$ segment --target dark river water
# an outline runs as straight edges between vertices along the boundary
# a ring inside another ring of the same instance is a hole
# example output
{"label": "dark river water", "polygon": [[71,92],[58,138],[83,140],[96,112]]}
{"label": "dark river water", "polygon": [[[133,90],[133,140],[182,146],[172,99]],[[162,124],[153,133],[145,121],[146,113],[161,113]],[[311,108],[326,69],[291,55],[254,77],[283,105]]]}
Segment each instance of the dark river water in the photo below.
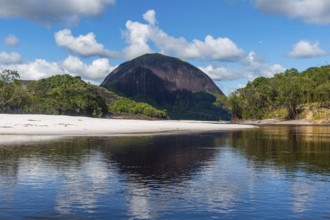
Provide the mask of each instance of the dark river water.
{"label": "dark river water", "polygon": [[0,219],[213,219],[330,219],[330,127],[313,126],[283,127],[274,126],[250,130],[204,134],[128,137],[79,137],[43,142],[0,146]]}

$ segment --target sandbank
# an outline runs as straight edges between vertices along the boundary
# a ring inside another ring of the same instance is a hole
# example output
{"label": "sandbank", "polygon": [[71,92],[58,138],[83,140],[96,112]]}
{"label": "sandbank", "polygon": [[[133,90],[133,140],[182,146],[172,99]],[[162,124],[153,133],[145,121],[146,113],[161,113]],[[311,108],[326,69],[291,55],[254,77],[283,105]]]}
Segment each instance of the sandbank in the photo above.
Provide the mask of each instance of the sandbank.
{"label": "sandbank", "polygon": [[164,120],[147,121],[149,120],[135,120],[113,119],[106,119],[83,117],[48,115],[8,114],[0,114],[0,134],[3,138],[6,135],[26,135],[61,136],[115,136],[122,135],[145,134],[165,133],[176,132],[193,132],[216,131],[236,130],[241,129],[255,128],[255,126],[249,125],[245,125],[231,124],[223,122],[182,121]]}

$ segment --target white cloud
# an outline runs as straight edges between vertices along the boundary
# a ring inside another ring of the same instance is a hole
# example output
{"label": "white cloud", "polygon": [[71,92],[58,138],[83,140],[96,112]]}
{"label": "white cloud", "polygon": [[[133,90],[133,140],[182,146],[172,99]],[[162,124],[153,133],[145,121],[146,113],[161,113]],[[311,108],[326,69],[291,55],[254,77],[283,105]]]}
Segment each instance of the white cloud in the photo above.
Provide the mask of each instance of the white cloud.
{"label": "white cloud", "polygon": [[149,10],[144,14],[143,15],[144,20],[146,20],[149,24],[154,25],[157,23],[156,16],[156,12],[153,10]]}
{"label": "white cloud", "polygon": [[276,74],[284,72],[287,69],[285,68],[279,64],[274,64],[269,66],[268,66],[264,69],[263,76],[268,77],[272,77]]}
{"label": "white cloud", "polygon": [[54,62],[48,62],[42,59],[38,59],[33,62],[16,64],[2,65],[0,67],[3,69],[8,69],[17,70],[21,77],[21,79],[28,80],[32,80],[44,78],[52,75],[62,73],[61,69],[58,63]]}
{"label": "white cloud", "polygon": [[58,62],[50,62],[43,59],[38,59],[32,62],[27,62],[23,63],[15,64],[0,65],[0,69],[12,69],[18,71],[22,79],[27,80],[34,80],[48,77],[52,75],[58,74],[62,74],[67,73],[76,76],[81,76],[83,79],[94,82],[99,83],[115,68],[110,65],[108,59],[104,58],[96,59],[89,64],[82,62],[78,57],[68,56],[64,61]]}
{"label": "white cloud", "polygon": [[[242,49],[238,48],[235,43],[228,38],[218,38],[216,39],[209,35],[205,37],[204,41],[197,40],[193,40],[193,42],[188,45],[188,51],[189,49],[192,53],[192,58],[201,58],[206,57],[207,59],[216,60],[232,61],[241,58],[244,53]],[[190,58],[188,52],[187,57]]]}
{"label": "white cloud", "polygon": [[17,46],[19,43],[19,39],[14,35],[8,35],[4,40],[5,45],[10,46]]}
{"label": "white cloud", "polygon": [[85,35],[79,35],[78,37],[74,37],[72,34],[71,30],[67,29],[63,29],[55,33],[55,40],[58,46],[65,48],[74,53],[83,56],[95,56],[108,57],[112,55],[112,53],[104,48],[104,46],[96,41],[96,37],[94,33],[91,32]]}
{"label": "white cloud", "polygon": [[129,45],[124,50],[124,55],[128,58],[132,58],[152,51],[148,43],[153,43],[157,49],[159,49],[161,53],[186,59],[214,60],[223,61],[236,61],[244,55],[244,51],[236,45],[233,41],[228,38],[215,38],[211,35],[207,35],[204,40],[195,39],[189,42],[183,37],[174,37],[169,35],[157,26],[156,13],[152,10],[148,10],[143,17],[149,24],[138,23],[140,22],[127,21],[126,26],[127,30],[123,33]]}
{"label": "white cloud", "polygon": [[266,62],[261,58],[253,51],[251,51],[241,62],[245,69],[245,76],[250,80],[252,80],[259,76],[268,77],[273,77],[276,73],[280,73],[285,71],[287,69],[278,64],[270,64]]}
{"label": "white cloud", "polygon": [[75,54],[86,57],[90,56],[111,57],[129,59],[131,59],[144,54],[153,52],[151,45],[157,50],[164,54],[179,57],[183,59],[216,60],[214,61],[237,61],[244,55],[244,51],[236,45],[233,41],[228,38],[215,38],[211,35],[207,35],[204,40],[195,39],[189,42],[183,37],[174,37],[169,35],[157,26],[156,12],[153,10],[149,10],[142,16],[147,23],[136,22],[128,20],[126,23],[126,29],[123,33],[127,45],[122,51],[109,51],[101,44],[97,42],[95,34],[91,32],[85,35],[73,36],[72,31],[66,28],[55,33],[55,40],[57,44]]}
{"label": "white cloud", "polygon": [[263,59],[258,56],[257,55],[254,51],[252,51],[248,53],[248,54],[245,58],[241,60],[241,63],[249,69],[251,70],[255,70],[260,69],[264,62]]}
{"label": "white cloud", "polygon": [[230,68],[223,66],[216,67],[212,65],[209,65],[205,67],[199,67],[199,69],[203,71],[205,73],[212,79],[216,81],[235,80],[241,78],[243,75],[243,71],[237,68]]}
{"label": "white cloud", "polygon": [[125,57],[129,59],[142,55],[146,53],[152,52],[152,51],[148,44],[148,41],[150,37],[151,27],[149,26],[150,25],[138,23],[140,22],[127,21],[126,24],[127,31],[124,34],[125,37],[128,44],[128,46],[123,50],[124,54]]}
{"label": "white cloud", "polygon": [[207,74],[210,78],[216,81],[230,81],[234,80],[243,79],[252,80],[260,76],[267,77],[273,77],[276,73],[280,73],[285,71],[287,69],[278,64],[269,64],[259,57],[257,55],[253,50],[245,58],[241,59],[240,66],[231,67],[221,66],[217,66],[209,65],[205,67],[199,67],[203,72]]}
{"label": "white cloud", "polygon": [[253,0],[257,8],[258,9],[263,12],[280,14],[286,16],[290,18],[300,19],[307,23],[316,24],[330,24],[330,0],[275,0],[277,1],[271,0]]}
{"label": "white cloud", "polygon": [[105,10],[108,5],[113,5],[115,2],[115,0],[52,0],[44,0],[40,1],[36,0],[30,1],[32,0],[0,0],[0,17],[9,18],[22,17],[31,20],[35,22],[44,24],[49,25],[60,23],[70,24],[77,23],[81,17],[86,16],[96,16],[100,14]]}
{"label": "white cloud", "polygon": [[20,54],[19,54],[15,52],[8,53],[6,52],[0,52],[0,65],[1,63],[4,64],[10,64],[17,63],[21,62],[21,58]]}
{"label": "white cloud", "polygon": [[318,41],[314,42],[304,41],[306,40],[302,40],[300,41],[294,45],[291,52],[289,52],[289,56],[295,58],[305,58],[318,57],[327,55],[327,53],[321,49],[320,49]]}
{"label": "white cloud", "polygon": [[69,73],[71,74],[80,76],[85,79],[95,81],[100,81],[104,80],[107,75],[115,68],[110,65],[108,59],[104,58],[96,59],[90,64],[86,64],[82,62],[79,58],[71,56],[69,56],[61,63],[61,67],[65,73]]}

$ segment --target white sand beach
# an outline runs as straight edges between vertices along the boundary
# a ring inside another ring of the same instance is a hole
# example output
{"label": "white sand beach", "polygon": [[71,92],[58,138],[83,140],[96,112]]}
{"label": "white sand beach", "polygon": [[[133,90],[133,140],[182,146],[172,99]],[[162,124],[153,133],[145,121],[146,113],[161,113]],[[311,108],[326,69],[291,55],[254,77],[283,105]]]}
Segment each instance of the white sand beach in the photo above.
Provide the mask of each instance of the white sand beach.
{"label": "white sand beach", "polygon": [[139,120],[109,119],[105,119],[82,117],[48,115],[30,115],[8,114],[0,114],[0,134],[2,139],[11,135],[27,135],[58,136],[110,136],[142,134],[172,133],[175,132],[195,132],[214,131],[235,130],[240,129],[255,128],[255,126],[247,125],[241,125],[216,122],[188,121],[156,120],[157,121]]}

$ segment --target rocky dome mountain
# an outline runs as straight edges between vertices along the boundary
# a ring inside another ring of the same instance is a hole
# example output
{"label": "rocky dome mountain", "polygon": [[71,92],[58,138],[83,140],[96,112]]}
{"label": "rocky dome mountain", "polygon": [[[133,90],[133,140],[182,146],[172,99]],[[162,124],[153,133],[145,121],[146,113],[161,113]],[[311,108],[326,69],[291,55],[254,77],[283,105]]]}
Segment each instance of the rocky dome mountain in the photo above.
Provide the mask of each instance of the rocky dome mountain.
{"label": "rocky dome mountain", "polygon": [[[188,63],[176,58],[154,53],[156,54],[146,54],[124,63],[120,65],[108,75],[101,85],[103,87],[119,94],[139,101],[143,101],[153,105],[156,107],[166,109],[171,119],[196,119],[209,120],[230,119],[230,114],[222,106],[219,101],[224,95],[222,92],[206,74],[199,69]],[[217,100],[218,105],[214,105]]]}

